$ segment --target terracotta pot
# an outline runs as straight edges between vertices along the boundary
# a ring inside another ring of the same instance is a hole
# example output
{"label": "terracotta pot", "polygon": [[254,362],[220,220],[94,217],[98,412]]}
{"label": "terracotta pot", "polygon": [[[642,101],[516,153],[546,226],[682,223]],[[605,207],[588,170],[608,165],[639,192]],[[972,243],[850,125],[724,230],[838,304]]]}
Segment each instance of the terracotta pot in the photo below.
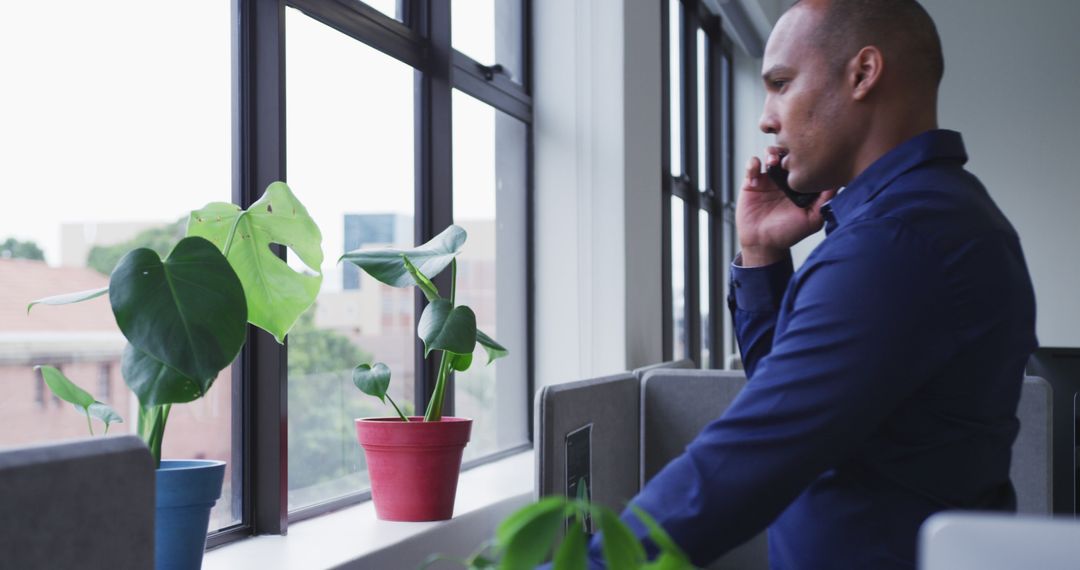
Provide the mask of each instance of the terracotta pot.
{"label": "terracotta pot", "polygon": [[467,418],[445,417],[439,422],[423,422],[422,416],[413,416],[408,423],[395,417],[356,419],[357,436],[366,456],[372,490],[372,497],[378,519],[393,521],[427,521],[446,520],[452,518],[458,478],[463,450],[470,437],[472,420]]}

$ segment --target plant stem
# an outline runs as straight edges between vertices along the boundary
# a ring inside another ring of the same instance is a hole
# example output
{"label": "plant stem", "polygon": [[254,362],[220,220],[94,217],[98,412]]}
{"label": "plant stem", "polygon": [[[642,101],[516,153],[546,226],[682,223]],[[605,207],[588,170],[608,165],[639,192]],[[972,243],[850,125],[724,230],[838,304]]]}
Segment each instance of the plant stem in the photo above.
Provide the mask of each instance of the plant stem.
{"label": "plant stem", "polygon": [[439,371],[435,387],[433,391],[432,396],[426,411],[424,420],[425,422],[436,421],[440,421],[442,416],[442,403],[450,368],[450,358],[445,351],[440,351],[440,364]]}
{"label": "plant stem", "polygon": [[451,286],[450,301],[452,305],[456,303],[456,258],[453,258],[451,262]]}
{"label": "plant stem", "polygon": [[86,416],[88,424],[89,431],[91,436],[95,436],[92,426],[91,416],[87,410]]}
{"label": "plant stem", "polygon": [[227,258],[232,245],[237,228],[240,220],[248,211],[244,210],[240,212],[240,213],[234,221],[227,238],[223,251],[223,255]]}
{"label": "plant stem", "polygon": [[386,394],[386,397],[389,401],[399,416],[403,421],[408,422],[409,420],[407,416],[405,416],[392,399],[389,394]]}
{"label": "plant stem", "polygon": [[156,468],[160,466],[163,437],[165,427],[171,408],[170,404],[148,408],[140,406],[138,424],[140,437],[145,441],[154,459]]}

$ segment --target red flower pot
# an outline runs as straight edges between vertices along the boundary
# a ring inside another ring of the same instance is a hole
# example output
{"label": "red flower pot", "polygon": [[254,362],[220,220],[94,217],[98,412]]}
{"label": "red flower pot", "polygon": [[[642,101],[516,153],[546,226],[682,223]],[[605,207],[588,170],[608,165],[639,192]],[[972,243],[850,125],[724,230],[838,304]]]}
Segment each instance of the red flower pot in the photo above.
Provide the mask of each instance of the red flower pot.
{"label": "red flower pot", "polygon": [[379,519],[394,521],[427,521],[446,520],[452,518],[462,454],[470,435],[472,420],[467,418],[445,417],[439,422],[424,422],[422,417],[414,416],[406,423],[397,418],[365,418],[356,420],[357,436],[366,456],[376,514]]}

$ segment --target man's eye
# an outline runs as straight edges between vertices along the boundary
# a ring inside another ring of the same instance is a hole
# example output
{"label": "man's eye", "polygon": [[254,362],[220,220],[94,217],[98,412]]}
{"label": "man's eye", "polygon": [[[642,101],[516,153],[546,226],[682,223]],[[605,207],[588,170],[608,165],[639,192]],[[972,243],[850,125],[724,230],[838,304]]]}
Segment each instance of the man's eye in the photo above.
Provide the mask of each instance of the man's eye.
{"label": "man's eye", "polygon": [[787,84],[787,80],[772,80],[772,87],[777,90],[781,89]]}

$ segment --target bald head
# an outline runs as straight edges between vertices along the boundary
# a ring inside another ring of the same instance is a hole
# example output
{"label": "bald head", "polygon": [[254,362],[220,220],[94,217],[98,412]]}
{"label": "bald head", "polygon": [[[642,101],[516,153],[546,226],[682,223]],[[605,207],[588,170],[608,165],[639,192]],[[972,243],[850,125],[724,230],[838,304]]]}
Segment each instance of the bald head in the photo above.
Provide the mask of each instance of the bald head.
{"label": "bald head", "polygon": [[873,45],[881,49],[887,60],[910,81],[935,89],[939,86],[944,72],[944,62],[940,39],[933,21],[917,0],[798,0],[791,9],[814,8],[822,10],[820,24],[813,36],[814,42],[835,71],[842,72],[846,64],[863,47]]}

